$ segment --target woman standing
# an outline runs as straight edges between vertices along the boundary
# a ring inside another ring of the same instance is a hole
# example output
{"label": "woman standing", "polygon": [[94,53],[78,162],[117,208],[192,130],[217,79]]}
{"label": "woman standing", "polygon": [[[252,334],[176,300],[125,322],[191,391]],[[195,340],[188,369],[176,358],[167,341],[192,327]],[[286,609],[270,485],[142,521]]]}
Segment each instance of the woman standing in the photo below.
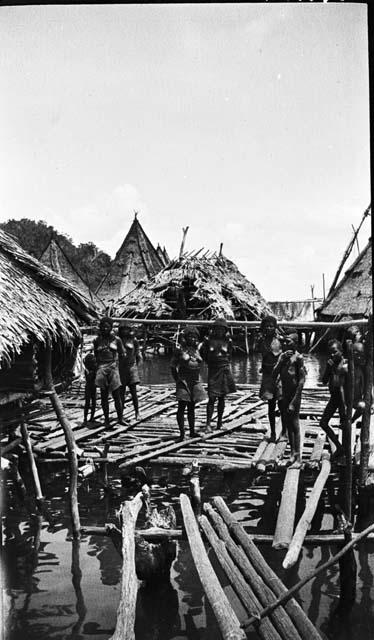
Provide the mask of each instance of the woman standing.
{"label": "woman standing", "polygon": [[214,406],[217,399],[217,430],[222,427],[223,416],[225,405],[225,398],[227,394],[237,391],[232,374],[230,365],[232,352],[232,340],[228,336],[228,328],[227,321],[221,317],[215,321],[211,331],[210,336],[205,339],[200,351],[203,358],[207,363],[208,367],[208,392],[207,417],[206,428],[208,432],[211,431],[211,422],[214,410]]}
{"label": "woman standing", "polygon": [[202,361],[198,348],[199,335],[198,330],[194,327],[187,327],[183,333],[183,343],[177,346],[171,364],[171,371],[176,384],[176,396],[178,401],[177,420],[180,432],[180,441],[185,438],[184,422],[185,411],[187,407],[188,424],[191,438],[195,436],[195,404],[205,399],[206,395],[200,380],[200,369]]}
{"label": "woman standing", "polygon": [[[273,377],[273,370],[282,351],[282,347],[277,330],[277,319],[271,315],[267,315],[262,319],[260,327],[261,339],[259,344],[262,355],[262,365],[260,371],[262,374],[262,380],[259,394],[260,398],[268,403],[268,415],[271,433],[271,441],[275,442],[276,435],[275,428],[275,420],[276,404],[281,400],[281,383]],[[286,426],[282,424],[282,429],[281,438],[287,438]]]}
{"label": "woman standing", "polygon": [[118,333],[123,345],[123,354],[119,358],[119,370],[121,382],[121,400],[124,408],[125,402],[126,387],[129,387],[135,413],[135,420],[139,420],[139,407],[137,393],[137,385],[140,382],[138,370],[138,366],[140,359],[140,352],[138,340],[134,335],[134,330],[128,325],[124,324],[119,327]]}
{"label": "woman standing", "polygon": [[103,317],[99,324],[99,333],[93,342],[95,358],[97,365],[97,371],[95,380],[96,386],[100,388],[102,410],[103,410],[105,426],[110,427],[109,414],[109,392],[111,392],[113,397],[119,424],[123,424],[123,409],[120,394],[121,381],[120,378],[118,364],[119,357],[123,355],[123,346],[121,340],[112,332],[113,320],[109,317]]}

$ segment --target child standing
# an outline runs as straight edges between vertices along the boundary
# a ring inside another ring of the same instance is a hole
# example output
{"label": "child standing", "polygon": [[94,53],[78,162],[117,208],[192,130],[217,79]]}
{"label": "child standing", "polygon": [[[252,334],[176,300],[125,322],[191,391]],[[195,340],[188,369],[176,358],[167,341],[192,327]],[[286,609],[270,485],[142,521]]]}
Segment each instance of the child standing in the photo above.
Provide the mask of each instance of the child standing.
{"label": "child standing", "polygon": [[[277,321],[275,317],[271,315],[267,315],[262,319],[260,327],[261,339],[259,346],[262,354],[262,365],[260,370],[262,374],[262,380],[259,394],[260,398],[268,403],[268,415],[271,433],[271,441],[275,442],[276,435],[275,430],[275,419],[276,403],[279,402],[281,395],[280,383],[273,377],[273,370],[282,351],[281,344],[277,331]],[[282,422],[282,429],[281,438],[287,438],[287,432],[285,427]]]}
{"label": "child standing", "polygon": [[299,418],[302,390],[305,383],[306,372],[302,355],[297,351],[298,337],[296,333],[291,333],[284,338],[283,347],[283,352],[280,356],[273,370],[273,377],[275,381],[279,375],[282,387],[282,396],[280,401],[280,405],[282,425],[282,433],[287,431],[291,450],[291,454],[290,461],[293,468],[300,468],[301,464],[300,437],[300,429]]}
{"label": "child standing", "polygon": [[137,386],[140,381],[139,377],[138,366],[140,359],[140,351],[138,341],[131,326],[122,323],[119,328],[118,333],[124,348],[123,354],[119,355],[119,370],[121,381],[121,399],[124,408],[125,402],[126,387],[129,387],[130,392],[135,413],[135,421],[139,420],[139,406],[137,392]]}
{"label": "child standing", "polygon": [[89,423],[94,421],[96,406],[96,386],[95,382],[97,367],[96,359],[93,353],[88,353],[85,357],[83,362],[84,366],[85,380],[85,394],[84,417],[83,425],[86,425],[89,411],[91,410]]}
{"label": "child standing", "polygon": [[328,349],[329,357],[322,380],[323,384],[328,384],[330,393],[330,398],[321,417],[320,426],[325,432],[330,440],[335,444],[336,450],[334,457],[341,458],[344,454],[344,450],[337,437],[334,431],[329,425],[329,421],[338,409],[341,423],[341,428],[344,428],[347,413],[346,394],[348,371],[347,361],[343,358],[342,345],[339,341],[333,339],[328,342]]}

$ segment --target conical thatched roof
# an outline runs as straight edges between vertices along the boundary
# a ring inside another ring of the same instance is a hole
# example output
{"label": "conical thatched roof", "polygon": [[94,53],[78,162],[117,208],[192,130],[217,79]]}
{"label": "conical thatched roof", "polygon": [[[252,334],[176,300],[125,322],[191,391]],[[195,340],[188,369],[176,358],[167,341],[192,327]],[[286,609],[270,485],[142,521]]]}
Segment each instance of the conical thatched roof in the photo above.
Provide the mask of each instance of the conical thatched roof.
{"label": "conical thatched roof", "polygon": [[348,315],[354,318],[367,317],[372,311],[372,243],[370,239],[367,245],[347,271],[342,279],[331,293],[317,312],[320,319],[331,319],[338,315],[343,316]]}
{"label": "conical thatched roof", "polygon": [[141,226],[135,213],[135,218],[123,243],[117,253],[107,274],[96,291],[100,298],[107,302],[115,301],[134,289],[139,282],[148,280],[150,278],[164,267],[164,262],[161,258]]}
{"label": "conical thatched roof", "polygon": [[90,322],[97,314],[90,300],[83,295],[81,291],[61,276],[49,269],[24,251],[11,236],[0,230],[0,362],[10,362],[13,356],[19,353],[24,345],[33,338],[44,343],[48,337],[69,343],[80,334],[79,324]]}
{"label": "conical thatched roof", "polygon": [[47,245],[39,258],[40,262],[63,277],[81,291],[96,304],[99,306],[102,304],[97,297],[91,290],[88,284],[85,280],[79,273],[68,257],[59,243],[57,238],[52,235]]}
{"label": "conical thatched roof", "polygon": [[257,319],[271,311],[255,286],[241,274],[234,263],[222,255],[204,253],[200,250],[173,260],[157,274],[146,283],[142,283],[134,290],[117,302],[112,312],[126,317],[159,318],[194,317],[202,319],[211,319],[222,315],[228,319]]}

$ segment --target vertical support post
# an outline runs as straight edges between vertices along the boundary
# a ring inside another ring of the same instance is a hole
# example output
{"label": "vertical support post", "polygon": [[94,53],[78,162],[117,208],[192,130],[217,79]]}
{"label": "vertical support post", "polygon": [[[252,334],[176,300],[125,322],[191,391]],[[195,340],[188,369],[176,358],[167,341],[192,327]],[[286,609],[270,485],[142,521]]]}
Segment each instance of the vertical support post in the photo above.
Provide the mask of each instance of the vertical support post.
{"label": "vertical support post", "polygon": [[366,362],[365,363],[365,393],[364,397],[365,405],[364,412],[362,417],[361,434],[361,451],[360,460],[359,483],[360,489],[364,488],[366,483],[368,472],[368,466],[370,451],[370,430],[371,410],[372,398],[373,376],[373,317],[371,313],[368,320],[368,333],[366,338],[365,351]]}
{"label": "vertical support post", "polygon": [[199,467],[198,460],[194,459],[192,463],[192,468],[190,480],[190,487],[191,501],[192,505],[195,515],[200,515],[201,511],[201,495],[199,477]]}
{"label": "vertical support post", "polygon": [[[108,487],[108,462],[104,461],[102,465],[103,480],[103,484],[107,487]],[[110,447],[109,443],[105,443],[103,453],[103,457],[106,458],[108,457],[109,447]]]}
{"label": "vertical support post", "polygon": [[312,306],[313,318],[315,317],[315,313],[314,296],[314,286],[316,285],[311,285],[311,292],[312,302]]}
{"label": "vertical support post", "polygon": [[352,424],[352,416],[354,392],[354,383],[355,385],[354,374],[353,347],[352,341],[348,340],[347,343],[348,367],[348,388],[347,409],[347,413],[344,426],[342,439],[346,462],[345,473],[344,511],[349,522],[351,521],[352,515],[352,444],[351,440]]}
{"label": "vertical support post", "polygon": [[182,232],[183,232],[181,245],[179,254],[179,258],[181,258],[183,254],[185,243],[186,236],[189,228],[189,226],[186,226],[188,227],[182,228]]}
{"label": "vertical support post", "polygon": [[[339,559],[340,589],[339,608],[343,610],[351,609],[356,599],[356,588],[357,566],[353,549],[352,549]],[[342,548],[347,544],[352,541],[352,525],[347,519],[344,513],[341,510],[338,516],[339,524],[341,525],[344,531],[344,542],[341,547]]]}
{"label": "vertical support post", "polygon": [[[248,334],[248,328],[249,327],[245,326],[244,330],[245,342],[245,346],[246,354],[248,357],[249,353]],[[247,316],[245,316],[245,320],[247,321]]]}
{"label": "vertical support post", "polygon": [[323,288],[323,299],[325,302],[326,297],[325,284],[325,273],[322,274]]}
{"label": "vertical support post", "polygon": [[27,454],[31,470],[35,492],[36,502],[39,507],[43,503],[44,499],[42,492],[41,487],[38,471],[32,449],[31,440],[28,431],[27,427],[24,421],[24,416],[22,406],[22,402],[20,399],[19,403],[20,413],[20,420],[21,432],[23,441]]}
{"label": "vertical support post", "polygon": [[67,448],[67,452],[69,461],[69,503],[72,522],[72,526],[73,538],[80,539],[80,522],[77,493],[78,475],[78,465],[75,440],[71,426],[67,418],[62,404],[57,394],[53,383],[52,370],[52,351],[50,339],[48,339],[46,347],[45,374],[47,388],[49,392],[49,396],[57,417],[63,429],[65,436]]}

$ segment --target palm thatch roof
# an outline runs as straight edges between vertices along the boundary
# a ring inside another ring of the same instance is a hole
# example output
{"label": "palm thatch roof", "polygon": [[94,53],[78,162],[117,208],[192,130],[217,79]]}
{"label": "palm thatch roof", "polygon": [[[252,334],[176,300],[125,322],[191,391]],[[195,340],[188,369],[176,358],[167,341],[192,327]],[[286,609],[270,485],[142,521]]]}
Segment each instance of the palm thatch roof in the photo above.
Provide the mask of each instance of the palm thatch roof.
{"label": "palm thatch roof", "polygon": [[20,353],[24,345],[34,339],[44,344],[47,337],[70,344],[75,337],[80,335],[79,323],[90,322],[97,314],[91,302],[83,295],[81,291],[64,278],[42,264],[23,250],[11,236],[0,230],[0,363],[10,363],[13,357]]}
{"label": "palm thatch roof", "polygon": [[367,317],[372,311],[372,243],[370,238],[368,243],[364,249],[346,272],[344,276],[317,311],[319,319],[324,319],[347,315],[353,318]]}
{"label": "palm thatch roof", "polygon": [[96,294],[107,303],[117,300],[135,288],[139,282],[148,280],[150,278],[164,267],[165,257],[162,259],[144,231],[137,218],[137,213],[127,235],[116,255],[107,274],[97,289]]}
{"label": "palm thatch roof", "polygon": [[79,273],[59,243],[57,238],[52,234],[50,239],[47,245],[43,251],[39,259],[41,263],[54,271],[59,275],[63,276],[66,280],[77,288],[96,305],[100,307],[102,303],[96,295],[91,290],[89,285],[83,277]]}
{"label": "palm thatch roof", "polygon": [[201,256],[202,250],[187,254],[173,260],[146,283],[140,283],[136,289],[118,301],[112,311],[116,315],[127,317],[169,318],[182,317],[211,319],[221,316],[231,319],[258,319],[271,311],[256,287],[241,274],[234,263],[222,255],[207,252]]}

